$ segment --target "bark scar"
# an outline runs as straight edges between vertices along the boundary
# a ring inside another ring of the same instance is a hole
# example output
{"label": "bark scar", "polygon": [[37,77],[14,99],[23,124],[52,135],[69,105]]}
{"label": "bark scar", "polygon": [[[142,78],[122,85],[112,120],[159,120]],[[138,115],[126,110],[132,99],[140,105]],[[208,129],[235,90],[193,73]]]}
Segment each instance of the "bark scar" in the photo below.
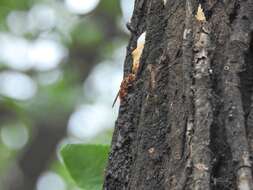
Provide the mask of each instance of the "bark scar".
{"label": "bark scar", "polygon": [[126,76],[122,81],[120,87],[120,89],[115,98],[112,106],[113,108],[119,96],[121,102],[128,93],[129,88],[134,84],[132,83],[136,80],[136,76],[140,67],[139,68],[140,63],[140,59],[143,51],[145,42],[146,32],[143,32],[138,39],[136,49],[133,50],[131,54],[132,54],[133,61],[132,66],[131,73]]}

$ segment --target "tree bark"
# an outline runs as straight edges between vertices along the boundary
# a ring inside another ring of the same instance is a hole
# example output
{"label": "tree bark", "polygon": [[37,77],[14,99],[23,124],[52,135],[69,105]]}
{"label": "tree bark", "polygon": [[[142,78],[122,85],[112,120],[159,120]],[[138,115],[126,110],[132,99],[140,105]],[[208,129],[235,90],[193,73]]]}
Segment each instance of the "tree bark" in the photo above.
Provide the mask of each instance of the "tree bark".
{"label": "tree bark", "polygon": [[[252,170],[253,152],[253,38],[253,0],[204,0],[200,1],[192,0],[136,0],[130,27],[132,33],[127,52],[124,68],[125,77],[131,72],[132,62],[131,52],[135,49],[138,37],[146,30],[146,40],[140,62],[137,78],[129,87],[126,95],[121,101],[118,118],[116,122],[108,164],[105,174],[104,189],[109,190],[145,190],[149,189],[168,190],[253,190]],[[204,11],[205,20],[199,20],[195,17],[200,4]]]}

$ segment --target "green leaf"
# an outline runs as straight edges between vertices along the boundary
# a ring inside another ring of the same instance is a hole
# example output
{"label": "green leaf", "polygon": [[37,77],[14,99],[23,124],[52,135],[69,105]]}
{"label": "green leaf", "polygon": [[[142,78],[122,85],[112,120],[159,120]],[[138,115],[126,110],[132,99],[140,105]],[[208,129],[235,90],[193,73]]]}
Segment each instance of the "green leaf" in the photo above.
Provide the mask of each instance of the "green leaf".
{"label": "green leaf", "polygon": [[98,145],[72,144],[63,147],[61,151],[61,155],[63,159],[66,168],[70,174],[70,175],[79,187],[89,190],[101,190],[103,182],[104,175],[104,171],[107,162],[109,150],[109,146]]}

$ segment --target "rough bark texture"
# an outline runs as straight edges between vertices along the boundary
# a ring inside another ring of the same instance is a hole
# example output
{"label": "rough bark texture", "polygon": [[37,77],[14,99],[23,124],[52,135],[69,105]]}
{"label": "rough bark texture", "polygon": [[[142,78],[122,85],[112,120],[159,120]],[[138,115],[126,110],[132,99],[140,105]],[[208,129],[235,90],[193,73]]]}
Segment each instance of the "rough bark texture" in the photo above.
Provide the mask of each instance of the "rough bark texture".
{"label": "rough bark texture", "polygon": [[[132,84],[127,95],[121,102],[118,118],[116,122],[108,164],[105,175],[104,189],[111,190],[129,189],[134,190],[148,189],[171,190],[224,190],[228,189],[253,190],[252,173],[253,143],[253,38],[253,0],[166,0],[136,0],[132,19],[129,27],[132,33],[128,47],[124,70],[125,76],[131,71],[132,60],[131,53],[136,48],[136,42],[140,34],[146,31],[147,35],[137,79]],[[198,21],[195,16],[199,3],[203,7],[206,18],[203,22]]]}
{"label": "rough bark texture", "polygon": [[[146,31],[147,35],[137,78],[130,87],[127,95],[121,102],[118,118],[116,122],[108,164],[105,175],[104,189],[109,190],[155,190],[209,190],[253,190],[252,170],[253,148],[253,42],[253,0],[166,0],[136,0],[130,27],[132,34],[128,47],[124,69],[125,77],[131,70],[132,61],[131,52],[136,48],[136,42],[140,34]],[[206,18],[203,22],[197,20],[195,16],[199,3],[203,7]]]}

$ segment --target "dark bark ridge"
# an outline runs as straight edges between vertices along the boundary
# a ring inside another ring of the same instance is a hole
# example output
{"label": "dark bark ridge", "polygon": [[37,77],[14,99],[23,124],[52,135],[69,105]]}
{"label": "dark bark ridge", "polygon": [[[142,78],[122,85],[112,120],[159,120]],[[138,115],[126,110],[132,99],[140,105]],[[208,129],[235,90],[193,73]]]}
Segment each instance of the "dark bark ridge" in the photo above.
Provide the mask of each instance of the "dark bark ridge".
{"label": "dark bark ridge", "polygon": [[[137,79],[129,90],[127,95],[121,103],[112,142],[112,147],[105,175],[104,189],[112,190],[121,189],[139,190],[143,189],[208,190],[232,189],[253,190],[252,174],[253,142],[253,80],[252,76],[253,66],[253,48],[252,44],[253,30],[253,0],[233,0],[227,1],[211,0],[207,1],[181,0],[150,0],[137,0],[131,23],[133,29],[127,52],[125,64],[125,75],[129,73],[132,63],[131,52],[135,48],[137,39],[142,32],[146,30],[147,35]],[[200,2],[207,20],[203,21],[197,20],[195,16]]]}

